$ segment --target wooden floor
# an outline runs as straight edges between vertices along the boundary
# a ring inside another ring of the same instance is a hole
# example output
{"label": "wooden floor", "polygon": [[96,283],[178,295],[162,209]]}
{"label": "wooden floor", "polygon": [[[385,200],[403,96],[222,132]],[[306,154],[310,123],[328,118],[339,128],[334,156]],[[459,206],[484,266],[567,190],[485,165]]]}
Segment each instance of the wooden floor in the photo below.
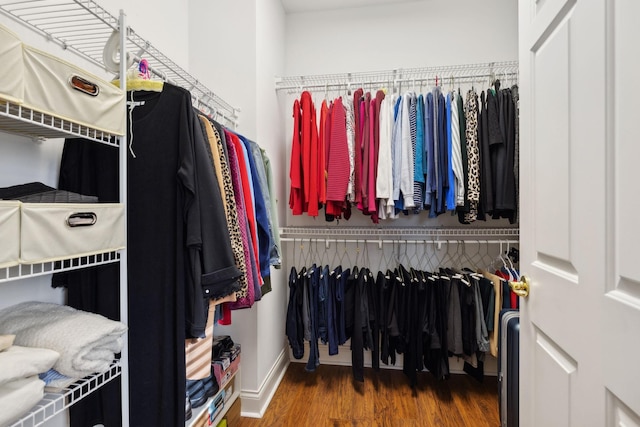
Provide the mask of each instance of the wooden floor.
{"label": "wooden floor", "polygon": [[428,373],[420,373],[415,391],[410,388],[406,377],[401,371],[382,369],[378,372],[365,368],[365,384],[353,382],[350,367],[321,365],[315,373],[304,372],[304,364],[291,363],[262,420],[242,417],[238,421],[229,419],[229,427],[280,426],[387,426],[489,427],[499,427],[497,388],[497,378],[487,376],[482,384],[466,375],[454,375],[447,381],[437,381]]}

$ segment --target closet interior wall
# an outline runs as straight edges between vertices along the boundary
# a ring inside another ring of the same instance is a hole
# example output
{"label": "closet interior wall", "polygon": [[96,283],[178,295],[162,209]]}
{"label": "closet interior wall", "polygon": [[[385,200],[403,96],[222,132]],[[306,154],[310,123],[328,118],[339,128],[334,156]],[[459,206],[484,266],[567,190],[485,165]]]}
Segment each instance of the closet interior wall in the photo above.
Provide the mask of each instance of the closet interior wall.
{"label": "closet interior wall", "polygon": [[[490,0],[486,2],[467,0],[455,0],[447,2],[414,2],[374,5],[354,8],[317,11],[303,10],[286,14],[286,64],[284,76],[296,77],[276,79],[287,143],[287,166],[290,158],[293,101],[305,90],[310,90],[317,109],[323,100],[343,96],[360,87],[373,91],[383,87],[397,87],[402,93],[410,89],[423,94],[435,83],[435,79],[420,80],[420,76],[405,72],[412,69],[465,64],[486,64],[485,70],[456,71],[456,76],[478,74],[477,79],[451,80],[448,71],[438,77],[445,90],[461,87],[463,93],[473,85],[478,92],[489,88],[488,64],[517,61],[518,56],[517,3],[506,0]],[[350,253],[352,262],[357,253],[367,247],[370,268],[389,263],[390,251],[401,251],[401,258],[416,259],[415,250],[433,260],[456,257],[457,244],[446,246],[430,244],[425,245],[390,243],[380,246],[377,237],[366,236],[366,230],[372,227],[371,219],[355,210],[348,221],[326,223],[322,210],[319,217],[294,216],[287,210],[283,229],[285,238],[290,238],[284,249],[284,267],[288,268],[301,262],[315,255],[333,260],[336,256],[335,251]],[[377,226],[406,228],[441,227],[460,227],[456,217],[445,214],[432,220],[424,214],[403,216],[396,220],[382,222]],[[314,236],[310,229],[329,228],[328,234],[336,227],[363,230],[364,235],[342,234],[338,232],[332,236]],[[339,359],[327,356],[326,347],[321,355],[321,364],[350,364],[348,349]],[[464,228],[493,227],[512,227],[506,219],[475,223]],[[517,240],[517,237],[458,237],[454,239],[491,240]],[[484,245],[467,244],[466,251],[477,254],[486,249]],[[489,258],[500,252],[500,244],[488,245]],[[308,230],[307,242],[301,234],[286,234],[289,227],[293,230]],[[496,373],[496,366],[485,365],[486,373]],[[410,236],[395,236],[397,240],[415,240]],[[507,79],[511,84],[517,82],[511,74]],[[338,80],[330,80],[330,75],[339,75]],[[326,247],[326,238],[335,240]],[[375,70],[388,70],[388,73],[376,73]],[[289,179],[284,181],[288,193]],[[498,71],[495,77],[505,79]],[[313,237],[322,239],[313,243]],[[388,84],[379,84],[380,79]]]}
{"label": "closet interior wall", "polygon": [[[272,167],[280,224],[283,224],[288,193],[284,188],[288,172],[286,164],[286,136],[288,132],[283,126],[284,110],[274,89],[273,76],[284,74],[286,44],[285,29],[286,15],[280,0],[241,0],[224,2],[205,0],[189,0],[190,69],[198,75],[202,75],[204,84],[225,83],[216,87],[219,94],[242,110],[238,131],[258,143],[268,152]],[[242,347],[242,416],[258,417],[263,414],[289,362],[285,333],[287,278],[285,269],[271,268],[271,277],[273,290],[249,310],[240,310],[232,312],[232,326],[216,327],[216,333],[231,335]]]}

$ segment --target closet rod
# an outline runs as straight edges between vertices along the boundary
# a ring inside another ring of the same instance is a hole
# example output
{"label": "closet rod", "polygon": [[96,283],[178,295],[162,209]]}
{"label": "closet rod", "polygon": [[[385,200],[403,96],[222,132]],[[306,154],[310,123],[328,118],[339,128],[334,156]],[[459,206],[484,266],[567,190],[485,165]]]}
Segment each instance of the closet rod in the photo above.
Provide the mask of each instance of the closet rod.
{"label": "closet rod", "polygon": [[283,242],[299,243],[303,246],[305,243],[312,244],[320,242],[324,242],[327,249],[331,243],[356,244],[378,244],[378,248],[382,248],[382,245],[397,244],[429,244],[438,246],[438,249],[441,249],[442,245],[459,244],[501,244],[508,245],[519,244],[519,240],[455,240],[417,240],[397,239],[393,240],[383,239],[345,239],[323,238],[286,238],[279,239]]}
{"label": "closet rod", "polygon": [[382,236],[404,238],[408,236],[415,237],[433,237],[437,239],[444,237],[491,237],[495,238],[506,237],[504,238],[513,237],[517,238],[519,235],[519,228],[447,228],[443,227],[439,228],[433,227],[429,228],[425,227],[383,227],[379,228],[367,227],[314,227],[293,226],[289,227],[282,227],[280,231],[281,237],[293,237],[300,236],[305,238],[321,236],[329,236],[333,237],[346,236],[351,236],[355,238],[378,238]]}
{"label": "closet rod", "polygon": [[365,85],[374,84],[383,84],[431,80],[437,78],[445,83],[449,80],[463,79],[500,78],[501,76],[512,77],[518,75],[518,61],[508,61],[506,62],[497,62],[416,68],[385,70],[381,71],[331,74],[276,77],[276,90],[301,89],[313,87],[318,88],[339,85],[355,86],[357,84]]}
{"label": "closet rod", "polygon": [[[237,129],[238,125],[237,112],[238,110],[225,103],[222,110],[219,106],[213,106],[199,98],[192,92],[192,105],[202,113],[210,118],[217,120],[221,119],[225,121],[235,129]],[[166,73],[158,70],[154,67],[149,65],[147,68],[150,72],[160,79],[171,84],[178,86],[180,85],[168,77]],[[134,62],[139,64],[143,58],[131,54],[128,56],[133,57]],[[210,94],[206,94],[204,99],[211,96]],[[225,113],[225,111],[229,112],[231,113]]]}
{"label": "closet rod", "polygon": [[[383,87],[392,85],[394,88],[405,83],[410,83],[409,89],[414,89],[416,83],[421,84],[426,82],[435,84],[435,76],[423,77],[416,78],[387,79],[364,81],[333,82],[331,83],[311,83],[284,85],[278,86],[277,90],[292,90],[331,89],[338,88],[353,89],[364,86],[368,86]],[[438,86],[447,86],[456,85],[462,83],[477,83],[484,79],[488,79],[493,80],[501,78],[511,81],[517,81],[519,72],[515,72],[511,72],[496,74],[479,74],[448,77],[450,76],[442,77],[438,76]]]}

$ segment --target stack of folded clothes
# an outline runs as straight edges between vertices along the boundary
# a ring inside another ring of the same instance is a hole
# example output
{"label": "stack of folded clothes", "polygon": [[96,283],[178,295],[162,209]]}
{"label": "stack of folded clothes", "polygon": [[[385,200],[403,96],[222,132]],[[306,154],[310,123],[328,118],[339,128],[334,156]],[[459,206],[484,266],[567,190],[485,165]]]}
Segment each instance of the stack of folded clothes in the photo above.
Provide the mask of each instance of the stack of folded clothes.
{"label": "stack of folded clothes", "polygon": [[0,427],[4,427],[22,416],[41,400],[44,395],[44,382],[38,378],[39,374],[49,370],[59,358],[59,353],[50,349],[25,347],[13,345],[16,339],[16,335],[0,335]]}
{"label": "stack of folded clothes", "polygon": [[0,334],[16,334],[15,343],[20,346],[47,348],[57,352],[61,355],[52,368],[66,377],[78,379],[97,373],[106,372],[110,367],[117,353],[121,352],[123,344],[122,336],[127,330],[126,325],[97,314],[81,311],[68,306],[39,302],[25,302],[0,310]]}
{"label": "stack of folded clothes", "polygon": [[7,200],[17,200],[26,203],[98,203],[98,198],[94,196],[89,196],[56,189],[39,182],[33,182],[22,184],[4,188],[0,188],[0,199]]}

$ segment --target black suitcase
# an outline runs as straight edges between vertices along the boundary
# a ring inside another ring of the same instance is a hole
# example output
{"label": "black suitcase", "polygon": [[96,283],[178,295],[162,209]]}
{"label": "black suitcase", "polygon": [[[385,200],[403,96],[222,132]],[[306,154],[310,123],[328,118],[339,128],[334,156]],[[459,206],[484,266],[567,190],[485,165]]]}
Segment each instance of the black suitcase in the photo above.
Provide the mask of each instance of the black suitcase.
{"label": "black suitcase", "polygon": [[502,427],[519,427],[519,326],[519,311],[512,309],[505,309],[500,312],[498,350],[498,377],[500,418]]}

